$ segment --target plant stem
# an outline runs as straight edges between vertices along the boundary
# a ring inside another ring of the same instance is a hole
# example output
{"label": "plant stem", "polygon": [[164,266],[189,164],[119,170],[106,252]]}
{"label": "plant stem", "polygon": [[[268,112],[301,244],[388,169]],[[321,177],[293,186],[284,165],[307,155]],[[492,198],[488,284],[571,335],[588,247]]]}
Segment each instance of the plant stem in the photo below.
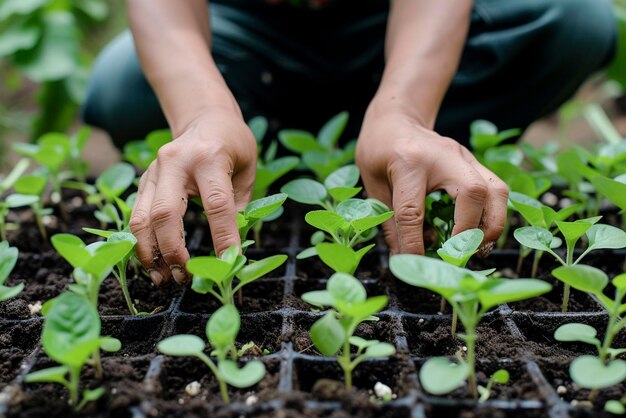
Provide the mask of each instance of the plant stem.
{"label": "plant stem", "polygon": [[478,398],[478,394],[476,377],[475,368],[475,350],[476,336],[474,327],[466,327],[466,333],[464,339],[466,343],[467,351],[467,359],[469,367],[469,373],[468,377],[470,386],[471,393],[473,398]]}
{"label": "plant stem", "polygon": [[210,369],[216,378],[218,380],[221,394],[223,400],[226,404],[230,403],[229,398],[228,389],[226,383],[222,377],[218,369],[212,360],[207,356],[203,353],[199,353],[198,356]]}
{"label": "plant stem", "polygon": [[70,378],[68,387],[70,398],[70,402],[73,407],[77,408],[78,404],[79,377],[80,375],[80,367],[70,367]]}
{"label": "plant stem", "polygon": [[[570,285],[565,283],[564,288],[562,306],[562,312],[568,312],[568,305],[570,293]],[[573,265],[573,261],[574,245],[571,245],[568,241],[567,246],[567,251],[566,266],[570,266]]]}
{"label": "plant stem", "polygon": [[93,362],[94,368],[94,372],[96,379],[102,379],[103,375],[101,363],[100,358],[100,347],[98,347],[94,352],[92,355]]}
{"label": "plant stem", "polygon": [[352,371],[350,357],[350,347],[349,338],[345,338],[344,345],[341,356],[338,360],[340,365],[344,371],[344,375],[345,387],[348,391],[352,389]]}
{"label": "plant stem", "polygon": [[131,315],[137,315],[137,310],[134,305],[131,298],[127,284],[127,280],[126,269],[127,265],[123,262],[117,264],[117,272],[113,272],[120,284],[123,294]]}
{"label": "plant stem", "polygon": [[453,314],[451,328],[451,333],[452,337],[454,337],[456,333],[457,329],[458,317],[458,315],[456,311],[454,311]]}
{"label": "plant stem", "polygon": [[616,295],[613,309],[610,313],[606,334],[601,347],[599,350],[599,357],[602,362],[606,362],[608,351],[616,334],[622,326],[616,327],[617,320],[619,316],[619,312],[621,305],[620,303],[623,296],[619,290],[616,290]]}
{"label": "plant stem", "polygon": [[530,278],[534,278],[536,277],[539,265],[539,262],[543,254],[543,251],[538,250],[536,251],[535,252],[532,267],[531,274]]}
{"label": "plant stem", "polygon": [[[260,220],[253,227],[253,234],[255,243],[255,247],[257,250],[261,249],[261,232],[263,224]],[[242,237],[242,240],[245,240],[245,237]]]}

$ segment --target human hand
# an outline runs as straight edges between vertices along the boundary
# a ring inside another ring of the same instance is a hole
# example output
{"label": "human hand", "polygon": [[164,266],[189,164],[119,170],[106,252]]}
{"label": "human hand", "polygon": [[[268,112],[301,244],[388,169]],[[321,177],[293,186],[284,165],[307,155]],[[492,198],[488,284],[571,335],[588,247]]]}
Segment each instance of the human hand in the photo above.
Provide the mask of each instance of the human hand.
{"label": "human hand", "polygon": [[394,217],[383,225],[385,237],[392,253],[424,254],[423,229],[426,194],[442,189],[448,192],[456,202],[455,209],[453,235],[468,229],[480,227],[485,232],[484,245],[488,252],[502,232],[506,221],[508,186],[493,173],[479,163],[467,149],[450,138],[442,137],[415,119],[399,111],[381,111],[369,106],[356,147],[356,158],[368,196],[381,200],[395,211]]}
{"label": "human hand", "polygon": [[149,270],[151,279],[156,286],[166,285],[172,276],[178,284],[188,283],[189,277],[184,267],[189,258],[184,239],[183,220],[189,197],[200,196],[209,223],[215,251],[218,255],[232,245],[240,245],[236,216],[237,211],[242,209],[251,198],[256,167],[257,145],[251,132],[240,115],[229,109],[216,107],[209,109],[199,117],[190,122],[180,135],[159,150],[157,158],[142,176],[130,223],[131,230],[137,239],[136,254],[142,264]]}

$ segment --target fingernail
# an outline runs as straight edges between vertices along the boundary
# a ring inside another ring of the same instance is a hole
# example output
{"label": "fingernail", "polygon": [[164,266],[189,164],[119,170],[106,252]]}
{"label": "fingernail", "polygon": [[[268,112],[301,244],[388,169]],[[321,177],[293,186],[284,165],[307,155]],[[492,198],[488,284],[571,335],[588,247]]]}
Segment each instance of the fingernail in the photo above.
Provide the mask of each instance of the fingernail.
{"label": "fingernail", "polygon": [[163,277],[161,273],[157,270],[151,269],[149,272],[150,277],[155,286],[161,286],[163,282]]}
{"label": "fingernail", "polygon": [[183,267],[179,265],[171,265],[170,268],[171,271],[175,281],[179,284],[182,285],[187,284],[189,281],[189,276]]}

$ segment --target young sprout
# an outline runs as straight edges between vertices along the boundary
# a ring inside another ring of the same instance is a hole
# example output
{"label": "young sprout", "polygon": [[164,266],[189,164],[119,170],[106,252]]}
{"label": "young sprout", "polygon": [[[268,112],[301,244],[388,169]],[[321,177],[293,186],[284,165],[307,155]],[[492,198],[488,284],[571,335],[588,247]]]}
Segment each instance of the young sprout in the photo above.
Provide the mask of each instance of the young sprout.
{"label": "young sprout", "polygon": [[[33,198],[15,197],[8,196],[8,197],[0,201],[0,240],[6,240],[6,218],[10,209],[18,207],[30,205],[33,201]],[[28,168],[30,162],[26,159],[21,159],[6,177],[2,178],[0,182],[0,196],[4,195],[18,180]]]}
{"label": "young sprout", "polygon": [[499,145],[504,141],[518,136],[522,133],[520,129],[510,129],[502,131],[498,131],[498,128],[492,123],[486,120],[475,120],[470,125],[470,143],[473,153],[479,160],[483,160],[487,152],[498,148],[507,150],[507,145]]}
{"label": "young sprout", "polygon": [[622,215],[626,209],[626,174],[619,175],[613,179],[602,176],[597,176],[592,179],[592,183],[597,193],[607,199],[618,207],[622,216],[622,229],[626,229],[626,218]]}
{"label": "young sprout", "polygon": [[196,357],[206,364],[218,381],[222,398],[225,403],[229,403],[229,398],[227,384],[239,388],[248,388],[259,382],[265,376],[265,366],[261,361],[255,360],[249,361],[240,369],[237,363],[235,340],[240,328],[240,316],[234,305],[224,305],[211,315],[206,327],[206,333],[208,341],[212,349],[211,355],[216,358],[217,364],[208,356],[204,352],[206,344],[199,336],[185,334],[169,337],[158,343],[157,348],[161,353],[172,356],[191,356]]}
{"label": "young sprout", "polygon": [[[246,265],[247,260],[244,255],[240,255],[238,246],[232,246],[223,252],[220,257],[210,256],[193,257],[186,264],[187,270],[193,275],[192,288],[195,292],[203,294],[209,293],[219,300],[221,304],[225,305],[229,304],[234,305],[234,295],[246,285],[264,276],[282,265],[287,259],[287,255],[275,255],[256,261],[251,261]],[[234,282],[236,277],[239,282]]]}
{"label": "young sprout", "polygon": [[171,131],[167,128],[162,130],[157,130],[149,133],[144,140],[137,140],[126,143],[123,150],[124,159],[128,161],[141,171],[145,171],[152,162],[156,159],[159,149],[164,145],[172,141],[173,137]]}
{"label": "young sprout", "polygon": [[420,371],[420,378],[425,388],[435,394],[442,394],[461,386],[469,379],[471,392],[474,397],[478,398],[478,391],[475,370],[475,360],[476,328],[484,313],[500,304],[518,301],[538,296],[551,290],[551,285],[542,281],[533,279],[520,279],[510,280],[498,278],[487,278],[485,275],[452,265],[442,261],[423,256],[405,254],[391,256],[390,269],[394,275],[408,284],[430,290],[443,296],[453,308],[465,329],[465,335],[458,335],[465,343],[467,350],[467,359],[457,364],[444,357],[429,358]]}
{"label": "young sprout", "polygon": [[301,160],[297,157],[291,156],[276,158],[278,144],[276,140],[271,141],[265,151],[263,148],[263,140],[266,135],[268,127],[268,122],[266,118],[258,116],[250,120],[248,124],[256,140],[258,147],[257,169],[253,193],[253,199],[259,199],[266,196],[271,185],[295,168]]}
{"label": "young sprout", "polygon": [[8,242],[2,240],[0,243],[0,302],[7,300],[16,296],[24,289],[24,283],[21,283],[13,287],[4,286],[4,282],[6,281],[16,264],[19,254],[18,248],[10,247]]}
{"label": "young sprout", "polygon": [[434,247],[438,247],[451,238],[452,231],[454,224],[454,202],[449,194],[439,191],[435,191],[426,196],[425,205],[425,222],[433,228],[437,236],[437,240],[434,244]]}
{"label": "young sprout", "polygon": [[354,157],[356,141],[350,141],[343,149],[336,147],[337,143],[345,128],[348,121],[349,116],[347,112],[341,112],[329,120],[321,129],[316,137],[311,133],[305,131],[295,130],[283,130],[278,133],[279,140],[284,147],[295,153],[300,154],[303,164],[313,172],[320,181],[326,179],[332,172],[345,165],[353,161]]}
{"label": "young sprout", "polygon": [[486,386],[485,387],[478,385],[478,391],[480,395],[479,402],[484,402],[488,400],[491,395],[492,388],[495,383],[502,384],[507,384],[510,378],[510,375],[508,371],[504,369],[499,369],[491,375]]}
{"label": "young sprout", "polygon": [[105,392],[104,388],[90,389],[85,389],[82,394],[82,399],[79,399],[79,386],[81,369],[95,353],[99,353],[100,349],[110,352],[117,352],[121,347],[121,342],[114,338],[100,336],[101,322],[96,308],[84,298],[70,292],[62,294],[48,303],[45,312],[45,320],[41,339],[44,350],[49,357],[62,365],[32,372],[25,376],[25,382],[30,383],[44,382],[59,383],[68,389],[70,397],[70,403],[76,411],[80,411],[88,402],[98,400]]}
{"label": "young sprout", "polygon": [[[364,286],[353,276],[343,273],[335,273],[328,281],[326,290],[308,292],[302,295],[302,299],[308,303],[323,308],[328,307],[332,308],[321,318],[316,321],[311,328],[310,335],[315,346],[324,356],[337,356],[337,360],[344,373],[345,386],[349,391],[352,387],[352,371],[364,360],[370,358],[388,357],[395,354],[395,347],[388,343],[375,340],[367,340],[353,335],[358,325],[364,321],[375,321],[379,319],[373,316],[387,305],[388,300],[387,296],[375,296],[368,299]],[[356,347],[356,353],[353,358],[350,351],[351,346]]]}
{"label": "young sprout", "polygon": [[114,266],[113,273],[119,283],[131,315],[145,315],[145,312],[138,312],[133,302],[129,292],[127,281],[127,271],[128,263],[134,255],[134,249],[137,242],[136,238],[132,233],[123,231],[116,232],[112,231],[107,231],[90,228],[82,228],[87,232],[106,238],[106,242],[114,242],[125,241],[131,244],[127,253]]}
{"label": "young sprout", "polygon": [[[554,237],[548,230],[537,227],[523,227],[516,230],[514,236],[521,244],[529,248],[550,253],[562,266],[571,266],[579,264],[590,251],[601,249],[617,249],[626,247],[626,233],[618,228],[608,225],[595,223],[601,218],[597,217],[570,222],[556,221],[557,227],[562,234],[566,243],[566,259],[562,258],[552,250],[560,245],[554,245],[556,241],[560,244],[560,239]],[[578,241],[584,234],[587,238],[588,245],[584,252],[574,260],[574,250]],[[567,312],[570,290],[570,286],[565,282],[562,306],[562,311]]]}
{"label": "young sprout", "polygon": [[30,175],[20,178],[14,185],[15,190],[18,194],[26,196],[35,197],[30,205],[33,211],[40,234],[43,239],[47,241],[47,234],[45,226],[43,222],[43,217],[52,214],[52,209],[43,207],[43,195],[47,182],[46,177],[41,175]]}
{"label": "young sprout", "polygon": [[620,317],[626,310],[626,274],[617,275],[611,282],[615,289],[615,295],[613,299],[606,296],[605,289],[609,282],[608,276],[601,270],[594,267],[583,265],[561,266],[553,271],[553,275],[568,285],[578,290],[594,295],[608,312],[609,316],[604,339],[600,341],[594,328],[586,324],[578,323],[570,323],[562,325],[555,331],[554,336],[556,340],[566,342],[580,342],[596,346],[598,352],[598,356],[585,355],[577,357],[570,365],[570,375],[573,381],[581,387],[591,389],[590,400],[594,400],[599,390],[619,383],[626,378],[626,361],[615,358],[621,354],[626,353],[626,348],[613,348],[612,344],[615,337],[626,325],[626,320]]}
{"label": "young sprout", "polygon": [[[371,244],[358,250],[353,249],[359,244],[369,241],[375,236],[377,231],[376,227],[391,218],[394,214],[384,204],[372,199],[367,200],[352,198],[340,202],[334,210],[319,210],[308,212],[305,217],[306,222],[320,230],[312,236],[313,247],[306,249],[296,257],[302,259],[316,255],[334,271],[353,275],[362,258],[375,244]],[[330,243],[323,240],[330,239]]]}
{"label": "young sprout", "polygon": [[[283,205],[287,198],[287,194],[279,193],[273,195],[254,200],[247,204],[243,211],[237,213],[237,221],[240,237],[242,241],[242,248],[245,249],[254,242],[260,246],[260,226],[264,222],[275,220],[283,214]],[[246,239],[251,229],[254,232],[255,240],[251,241]]]}

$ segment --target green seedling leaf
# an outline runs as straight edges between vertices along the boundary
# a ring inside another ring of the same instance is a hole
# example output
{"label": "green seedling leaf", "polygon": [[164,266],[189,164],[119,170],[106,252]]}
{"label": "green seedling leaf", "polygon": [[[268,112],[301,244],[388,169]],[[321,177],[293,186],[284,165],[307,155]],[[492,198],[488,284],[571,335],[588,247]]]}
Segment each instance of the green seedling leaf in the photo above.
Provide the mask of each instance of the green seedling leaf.
{"label": "green seedling leaf", "polygon": [[311,247],[302,251],[296,255],[296,259],[300,260],[312,257],[317,255],[317,250],[315,247]]}
{"label": "green seedling leaf", "polygon": [[340,300],[336,300],[336,306],[337,310],[358,320],[359,322],[382,310],[387,305],[388,301],[387,296],[382,295],[372,297],[362,302],[350,303]]}
{"label": "green seedling leaf", "polygon": [[428,392],[435,395],[441,395],[446,394],[464,385],[469,375],[469,368],[466,363],[456,364],[444,357],[435,357],[426,361],[420,370],[419,374],[422,387]]}
{"label": "green seedling leaf", "polygon": [[426,288],[440,294],[447,299],[457,292],[461,287],[461,282],[464,278],[469,276],[480,283],[487,281],[486,277],[468,270],[457,267],[443,261],[423,256],[406,254],[402,254],[392,256],[390,262],[390,268],[393,274],[401,280],[411,285]]}
{"label": "green seedling leaf", "polygon": [[89,233],[105,238],[108,238],[115,233],[115,231],[111,231],[93,228],[91,228],[83,227],[82,230]]}
{"label": "green seedling leaf", "polygon": [[8,208],[17,208],[31,205],[38,202],[41,199],[37,196],[24,194],[19,194],[15,193],[6,197],[4,201]]}
{"label": "green seedling leaf", "polygon": [[329,306],[334,306],[335,300],[330,293],[326,290],[319,290],[317,291],[311,291],[305,293],[301,295],[302,300],[309,304],[317,306],[321,308]]}
{"label": "green seedling leaf", "polygon": [[164,354],[172,356],[197,356],[203,353],[206,343],[199,337],[194,335],[183,334],[165,338],[157,344],[158,351]]}
{"label": "green seedling leaf", "polygon": [[573,243],[577,241],[583,235],[597,222],[602,218],[598,216],[592,218],[577,220],[573,222],[556,221],[556,225],[563,235],[566,242]]}
{"label": "green seedling leaf", "polygon": [[249,361],[240,369],[234,360],[221,360],[218,365],[219,372],[227,383],[238,388],[247,388],[256,384],[265,376],[265,367],[263,363],[259,361]]}
{"label": "green seedling leaf", "polygon": [[600,342],[596,337],[597,333],[596,329],[586,324],[578,323],[571,323],[562,325],[555,330],[554,337],[557,341],[568,342],[581,342],[593,345],[599,346]]}
{"label": "green seedling leaf", "polygon": [[552,271],[552,275],[561,281],[576,289],[581,291],[598,295],[602,294],[603,290],[608,283],[608,277],[602,270],[586,265],[574,265],[572,266],[562,266],[557,268]]}
{"label": "green seedling leaf", "polygon": [[235,340],[240,328],[240,315],[234,305],[227,304],[221,307],[211,315],[207,324],[206,331],[209,342],[217,350],[227,349],[234,344]]}
{"label": "green seedling leaf", "polygon": [[336,318],[334,312],[329,312],[323,317],[317,320],[313,325],[310,331],[311,338],[315,346],[323,355],[330,356],[334,356],[340,349],[346,338],[346,334],[344,329],[341,324]]}
{"label": "green seedling leaf", "polygon": [[346,304],[353,304],[365,302],[367,297],[366,290],[362,283],[352,276],[344,273],[336,273],[332,275],[327,284],[327,289],[332,298],[336,301],[345,303]]}
{"label": "green seedling leaf", "polygon": [[593,249],[620,249],[626,247],[626,232],[613,226],[602,224],[594,224],[585,232],[589,242],[589,245],[586,251],[590,251]]}
{"label": "green seedling leaf", "polygon": [[283,193],[279,193],[250,202],[246,207],[243,215],[250,219],[262,219],[274,213],[284,203],[287,198],[287,194]]}
{"label": "green seedling leaf", "polygon": [[278,134],[278,139],[284,147],[297,154],[301,154],[312,151],[319,151],[323,152],[327,150],[322,144],[318,143],[317,139],[309,132],[297,130],[281,130]]}
{"label": "green seedling leaf", "polygon": [[325,241],[326,237],[324,231],[315,231],[311,236],[310,241],[310,245],[314,246],[321,243]]}
{"label": "green seedling leaf", "polygon": [[481,288],[478,292],[478,298],[484,310],[487,310],[499,304],[514,302],[527,299],[541,295],[550,291],[553,287],[548,283],[540,280],[532,279],[516,279],[512,280],[500,279],[489,279]]}
{"label": "green seedling leaf", "polygon": [[121,348],[122,346],[121,341],[116,338],[110,337],[101,337],[99,341],[99,345],[101,349],[107,352],[118,352]]}
{"label": "green seedling leaf", "polygon": [[325,189],[330,190],[336,188],[354,188],[358,182],[360,174],[359,170],[356,165],[351,164],[340,168],[332,173],[325,179],[324,183]]}
{"label": "green seedling leaf", "polygon": [[32,175],[28,176],[25,176],[16,181],[14,187],[16,192],[21,194],[30,195],[41,196],[45,188],[47,182],[47,178],[43,176]]}
{"label": "green seedling leaf", "polygon": [[356,336],[351,336],[349,339],[350,344],[355,346],[356,347],[361,350],[363,350],[380,342],[377,340],[366,340],[363,338]]}
{"label": "green seedling leaf", "polygon": [[357,234],[362,234],[362,233],[383,223],[392,217],[393,217],[394,212],[390,211],[387,211],[376,215],[354,220],[350,223]]}
{"label": "green seedling leaf", "polygon": [[294,156],[284,157],[270,161],[266,161],[264,167],[259,163],[257,167],[256,178],[254,188],[256,193],[264,192],[277,180],[286,174],[297,166],[299,162],[299,158]]}
{"label": "green seedling leaf", "polygon": [[336,272],[351,274],[353,275],[362,258],[375,244],[372,244],[357,251],[355,251],[351,248],[340,244],[332,243],[322,243],[315,246],[317,254],[323,262]]}
{"label": "green seedling leaf", "polygon": [[249,283],[265,275],[281,266],[288,259],[287,255],[275,255],[258,261],[252,262],[239,271],[236,276],[243,283]]}
{"label": "green seedling leaf", "polygon": [[610,400],[606,402],[604,406],[604,410],[609,413],[616,415],[622,415],[626,413],[626,407],[620,401],[614,400]]}
{"label": "green seedling leaf", "polygon": [[590,180],[597,191],[599,193],[613,203],[622,210],[626,210],[626,184],[620,181],[615,180],[602,176],[598,176]]}
{"label": "green seedling leaf", "polygon": [[24,378],[25,383],[34,383],[45,382],[58,383],[64,385],[68,384],[66,377],[69,372],[69,368],[66,366],[57,366],[36,371],[28,374]]}
{"label": "green seedling leaf", "polygon": [[132,185],[136,175],[134,167],[127,163],[118,163],[113,165],[103,172],[96,180],[96,186],[108,202],[112,202],[117,197],[118,197]]}
{"label": "green seedling leaf", "polygon": [[508,371],[504,369],[498,369],[492,376],[493,381],[500,384],[507,384],[510,378],[510,375]]}
{"label": "green seedling leaf", "polygon": [[519,243],[529,248],[542,251],[548,251],[552,248],[553,236],[549,230],[540,227],[530,226],[518,228],[514,232],[514,237]]}
{"label": "green seedling leaf", "polygon": [[290,199],[303,204],[314,205],[321,205],[327,199],[327,192],[325,187],[320,183],[314,180],[308,179],[295,179],[286,184],[281,188],[281,192],[287,194]]}
{"label": "green seedling leaf", "polygon": [[331,235],[336,235],[337,231],[343,227],[347,222],[344,218],[337,213],[325,210],[309,211],[305,216],[305,221],[314,227],[330,234]]}
{"label": "green seedling leaf", "polygon": [[362,189],[361,187],[335,187],[337,188],[328,189],[328,192],[335,202],[341,202],[352,198],[358,194]]}
{"label": "green seedling leaf", "polygon": [[626,377],[626,361],[622,360],[615,360],[611,361],[606,364],[596,356],[584,355],[576,358],[570,365],[570,375],[573,381],[581,387],[589,389],[600,389],[609,387],[621,383]]}
{"label": "green seedling leaf", "polygon": [[370,346],[366,348],[365,354],[367,358],[388,357],[394,355],[396,352],[395,347],[391,344],[384,342],[375,342],[377,343]]}
{"label": "green seedling leaf", "polygon": [[59,363],[73,367],[81,367],[85,362],[99,346],[100,340],[100,320],[96,308],[85,298],[72,293],[64,293],[57,298],[47,313],[42,333],[42,340],[43,346],[48,356]]}
{"label": "green seedling leaf", "polygon": [[454,236],[445,242],[440,249],[437,250],[437,254],[445,261],[459,267],[465,267],[468,261],[477,251],[484,237],[484,233],[479,229],[471,229],[462,232]]}
{"label": "green seedling leaf", "polygon": [[336,213],[340,215],[344,219],[349,222],[361,219],[368,217],[371,213],[372,209],[370,205],[366,200],[358,199],[349,199],[339,203],[336,208]]}
{"label": "green seedling leaf", "polygon": [[22,292],[25,286],[23,282],[12,287],[8,287],[6,286],[0,285],[0,302],[3,301],[10,299],[14,297],[15,297]]}
{"label": "green seedling leaf", "polygon": [[326,149],[330,149],[335,146],[335,145],[343,132],[348,121],[349,116],[348,112],[343,111],[332,118],[321,128],[319,132],[317,141]]}
{"label": "green seedling leaf", "polygon": [[261,116],[256,116],[248,121],[248,126],[253,134],[257,143],[261,143],[267,132],[268,128],[268,121],[265,117]]}
{"label": "green seedling leaf", "polygon": [[62,256],[75,268],[81,267],[88,262],[91,257],[91,255],[86,248],[86,244],[78,237],[70,234],[56,234],[51,238],[51,242],[56,251]]}
{"label": "green seedling leaf", "polygon": [[623,273],[613,278],[612,283],[617,289],[621,290],[625,288],[626,288],[626,274]]}
{"label": "green seedling leaf", "polygon": [[2,241],[0,244],[0,286],[7,279],[15,266],[19,256],[19,252],[17,248],[11,247],[7,241]]}
{"label": "green seedling leaf", "polygon": [[186,264],[186,269],[191,273],[205,279],[209,279],[214,282],[220,283],[226,279],[230,274],[234,266],[226,261],[211,256],[192,257]]}

